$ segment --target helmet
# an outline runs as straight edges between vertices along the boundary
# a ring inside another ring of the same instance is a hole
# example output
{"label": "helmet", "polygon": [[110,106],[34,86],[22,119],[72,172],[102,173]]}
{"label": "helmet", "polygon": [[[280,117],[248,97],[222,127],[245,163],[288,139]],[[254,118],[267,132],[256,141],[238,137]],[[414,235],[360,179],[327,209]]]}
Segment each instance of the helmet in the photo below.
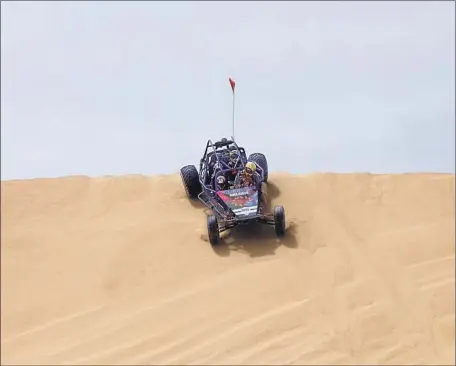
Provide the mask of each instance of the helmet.
{"label": "helmet", "polygon": [[256,164],[253,162],[247,162],[245,166],[245,172],[250,175],[254,173],[252,172],[255,172],[257,167],[256,168]]}
{"label": "helmet", "polygon": [[216,179],[218,184],[221,185],[225,183],[226,182],[226,178],[222,175],[221,175],[216,178],[218,179]]}
{"label": "helmet", "polygon": [[237,151],[235,149],[234,151],[230,151],[229,154],[229,165],[232,166],[236,163],[237,160],[239,155]]}

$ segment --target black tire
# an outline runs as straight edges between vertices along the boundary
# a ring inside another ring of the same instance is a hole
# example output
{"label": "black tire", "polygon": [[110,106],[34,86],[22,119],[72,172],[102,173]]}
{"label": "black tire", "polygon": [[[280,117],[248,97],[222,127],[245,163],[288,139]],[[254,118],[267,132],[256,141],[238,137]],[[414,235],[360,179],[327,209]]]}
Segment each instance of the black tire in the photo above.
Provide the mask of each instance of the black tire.
{"label": "black tire", "polygon": [[209,241],[212,246],[216,245],[220,243],[220,234],[217,219],[214,215],[209,215],[207,218],[207,225]]}
{"label": "black tire", "polygon": [[264,154],[258,153],[252,153],[254,154],[250,154],[248,158],[248,161],[251,161],[259,165],[263,168],[264,172],[264,181],[267,182],[268,180],[268,165],[267,160]]}
{"label": "black tire", "polygon": [[194,199],[198,197],[198,195],[202,192],[202,188],[199,179],[199,175],[197,170],[194,165],[189,165],[181,168],[180,173],[183,184],[187,195],[190,199]]}
{"label": "black tire", "polygon": [[285,234],[286,223],[285,222],[285,211],[283,206],[275,206],[273,212],[275,224],[275,231],[277,236],[284,236]]}

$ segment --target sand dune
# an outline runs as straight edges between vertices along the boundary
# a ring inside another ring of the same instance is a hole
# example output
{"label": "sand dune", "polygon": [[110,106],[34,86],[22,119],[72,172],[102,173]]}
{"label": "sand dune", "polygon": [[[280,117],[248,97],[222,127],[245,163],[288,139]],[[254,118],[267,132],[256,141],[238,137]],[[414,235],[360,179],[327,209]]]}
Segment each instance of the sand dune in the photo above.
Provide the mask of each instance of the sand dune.
{"label": "sand dune", "polygon": [[355,174],[351,175],[319,174],[300,176],[272,174],[269,191],[274,203],[285,205],[289,227],[287,237],[278,241],[271,227],[258,228],[255,233],[240,230],[232,233],[219,248],[213,250],[206,240],[206,223],[204,210],[186,198],[178,175],[157,177],[134,176],[97,178],[77,177],[2,182],[1,210],[2,364],[350,364],[454,364],[455,350],[455,233],[454,175],[422,174],[386,175]]}

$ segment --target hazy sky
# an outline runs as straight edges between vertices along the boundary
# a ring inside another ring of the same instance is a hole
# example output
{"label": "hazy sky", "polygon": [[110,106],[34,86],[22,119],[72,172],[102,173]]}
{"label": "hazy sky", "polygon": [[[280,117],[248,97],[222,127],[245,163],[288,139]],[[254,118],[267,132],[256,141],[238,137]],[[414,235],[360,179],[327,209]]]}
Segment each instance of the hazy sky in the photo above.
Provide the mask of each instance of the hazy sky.
{"label": "hazy sky", "polygon": [[207,140],[231,135],[232,93],[227,79],[231,75],[236,81],[236,140],[249,152],[264,152],[268,157],[270,170],[303,173],[319,171],[346,172],[401,172],[422,171],[455,172],[455,2],[240,2],[94,2],[1,2],[1,179],[62,176],[72,174],[100,175],[173,173],[186,164],[198,164]]}

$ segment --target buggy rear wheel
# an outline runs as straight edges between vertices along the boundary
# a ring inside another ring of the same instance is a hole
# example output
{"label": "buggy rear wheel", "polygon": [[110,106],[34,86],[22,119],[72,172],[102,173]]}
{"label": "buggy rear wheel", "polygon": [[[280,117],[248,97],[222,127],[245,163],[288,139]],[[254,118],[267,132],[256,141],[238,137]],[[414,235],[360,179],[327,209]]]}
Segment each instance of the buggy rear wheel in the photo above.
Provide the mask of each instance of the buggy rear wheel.
{"label": "buggy rear wheel", "polygon": [[219,227],[217,219],[214,215],[209,215],[207,218],[207,225],[209,241],[211,245],[215,245],[219,244],[220,240],[220,236]]}
{"label": "buggy rear wheel", "polygon": [[202,192],[202,188],[199,179],[199,175],[197,170],[194,165],[188,165],[181,168],[180,171],[181,178],[187,195],[190,199],[194,199],[198,197],[198,195]]}
{"label": "buggy rear wheel", "polygon": [[283,206],[276,206],[273,211],[275,231],[277,236],[284,236],[285,234],[285,226],[286,228],[285,219],[285,211]]}
{"label": "buggy rear wheel", "polygon": [[253,153],[249,155],[248,160],[249,161],[251,161],[258,165],[263,169],[264,175],[264,182],[267,182],[268,180],[268,165],[267,160],[264,154],[258,153]]}

